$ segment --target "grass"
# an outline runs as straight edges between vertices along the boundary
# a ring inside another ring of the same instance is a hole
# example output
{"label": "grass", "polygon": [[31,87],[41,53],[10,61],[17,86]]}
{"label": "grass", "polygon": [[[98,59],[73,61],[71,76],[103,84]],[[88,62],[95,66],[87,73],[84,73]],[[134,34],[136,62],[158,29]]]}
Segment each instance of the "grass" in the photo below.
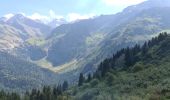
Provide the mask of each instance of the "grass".
{"label": "grass", "polygon": [[47,42],[46,41],[44,38],[31,38],[27,40],[27,44],[28,43],[32,45],[42,46],[43,45]]}
{"label": "grass", "polygon": [[[64,73],[68,71],[76,69],[77,60],[73,60],[62,65],[58,66],[53,66],[51,62],[50,64],[49,60],[48,62],[45,57],[43,59],[36,61],[32,62],[42,67],[50,70],[57,73]],[[74,67],[69,67],[71,66],[76,66]]]}

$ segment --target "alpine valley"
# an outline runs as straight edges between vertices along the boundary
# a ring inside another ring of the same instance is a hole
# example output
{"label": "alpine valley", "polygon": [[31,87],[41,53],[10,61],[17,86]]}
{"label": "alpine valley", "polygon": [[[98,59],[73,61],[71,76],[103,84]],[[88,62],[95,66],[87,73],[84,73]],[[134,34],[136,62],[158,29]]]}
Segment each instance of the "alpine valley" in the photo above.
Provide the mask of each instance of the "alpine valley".
{"label": "alpine valley", "polygon": [[[170,93],[169,84],[170,80],[169,73],[169,54],[170,50],[169,46],[170,36],[169,37],[170,29],[170,0],[148,0],[139,4],[127,7],[122,11],[118,13],[110,15],[102,15],[87,19],[79,20],[72,22],[68,22],[63,19],[55,19],[47,23],[37,20],[32,19],[22,14],[15,14],[9,18],[5,17],[0,17],[0,89],[10,92],[22,93],[21,99],[28,100],[146,100],[164,100],[170,98]],[[3,100],[12,100],[7,97],[12,97],[20,98],[17,94],[6,94],[7,98],[2,96]],[[51,88],[57,85],[59,85],[53,92]],[[33,89],[30,93],[24,95],[23,92],[29,91]],[[1,100],[1,94],[5,94],[4,92],[0,92],[0,100]],[[45,96],[44,99],[40,98],[40,96]],[[42,89],[43,86],[49,86]],[[61,87],[59,84],[64,84]]]}

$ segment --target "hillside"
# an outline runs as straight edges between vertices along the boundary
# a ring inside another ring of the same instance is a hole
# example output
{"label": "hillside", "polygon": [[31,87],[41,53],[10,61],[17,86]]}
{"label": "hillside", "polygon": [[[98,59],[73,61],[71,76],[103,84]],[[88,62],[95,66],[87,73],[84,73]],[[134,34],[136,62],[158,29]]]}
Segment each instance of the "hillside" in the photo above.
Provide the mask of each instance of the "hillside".
{"label": "hillside", "polygon": [[112,58],[105,59],[99,66],[97,71],[93,74],[93,79],[84,81],[83,80],[84,84],[79,87],[73,88],[67,91],[72,94],[73,100],[169,100],[169,94],[170,92],[169,87],[170,77],[169,79],[170,71],[169,73],[170,69],[169,67],[170,63],[169,59],[170,55],[170,35],[164,34],[164,33],[159,35],[159,37],[154,38],[148,42],[147,42],[141,47],[138,45],[132,48],[126,48],[119,51],[115,54],[114,54]]}
{"label": "hillside", "polygon": [[41,36],[48,36],[52,28],[49,26],[37,21],[31,19],[26,17],[27,16],[25,16],[21,14],[17,14],[15,15],[6,21],[4,23],[14,27],[17,29],[22,31],[23,35],[25,35],[25,39],[26,38]]}
{"label": "hillside", "polygon": [[[25,93],[23,100],[62,100],[170,100],[170,90],[169,86],[170,80],[169,76],[170,74],[170,67],[169,69],[170,61],[170,36],[165,32],[154,38],[146,42],[142,46],[138,45],[131,47],[124,48],[118,51],[117,53],[113,54],[111,58],[108,58],[101,62],[97,69],[95,73],[84,76],[82,73],[80,74],[78,84],[69,88],[68,87],[68,83],[64,81],[63,85],[59,85],[56,87],[51,88],[49,87],[45,87],[41,90],[34,89],[30,92]],[[15,100],[19,100],[20,96],[17,94],[8,94],[4,95],[5,93],[1,90],[2,98],[6,98],[15,97]]]}
{"label": "hillside", "polygon": [[[137,43],[138,44],[143,44],[145,40],[146,41],[150,39],[155,36],[157,36],[159,32],[164,31],[169,31],[170,27],[169,26],[169,21],[166,19],[169,17],[169,13],[170,13],[168,9],[170,9],[169,7],[161,8],[152,8],[145,10],[143,10],[136,15],[128,21],[114,28],[113,29],[98,46],[98,48],[96,49],[87,56],[86,57],[84,60],[89,61],[88,63],[86,62],[85,61],[86,65],[92,65],[88,67],[95,66],[97,62],[98,65],[103,59],[104,58],[106,58],[110,56],[110,53],[115,53],[122,48],[129,46],[133,46]],[[85,66],[83,70],[83,71],[86,70],[85,72],[87,72],[89,68],[88,68]],[[159,15],[156,14],[159,13]]]}
{"label": "hillside", "polygon": [[21,31],[14,28],[8,25],[2,24],[0,24],[0,40],[1,38],[0,43],[0,47],[1,51],[4,50],[9,50],[14,49],[14,48],[19,46],[19,45],[23,43],[23,41],[21,37],[22,37],[21,32]]}
{"label": "hillside", "polygon": [[[99,52],[96,58],[104,58],[108,57],[110,53],[114,53],[118,50],[119,50],[123,47],[132,46],[136,44],[137,43],[141,44],[145,42],[144,41],[148,40],[155,36],[157,36],[159,32],[165,31],[169,31],[170,27],[170,22],[166,19],[170,17],[169,14],[170,14],[169,10],[170,8],[168,7],[163,7],[161,8],[149,8],[151,9],[144,10],[139,13],[134,17],[127,22],[117,27],[111,32],[113,34],[108,35],[106,39],[100,44],[100,49],[93,52],[93,55],[95,52]],[[159,13],[159,15],[156,14]]]}
{"label": "hillside", "polygon": [[[35,20],[33,20],[21,14],[16,14],[9,18],[1,17],[0,20],[0,39],[1,37],[0,46],[0,51],[12,51],[14,50],[12,49],[18,48],[25,45],[25,44],[29,43],[35,45],[31,42],[30,41],[36,38],[46,38],[50,33],[52,29],[51,27],[47,25],[42,23]],[[12,52],[12,53],[13,54],[15,52]]]}
{"label": "hillside", "polygon": [[0,100],[170,100],[170,0],[125,0],[98,0],[74,0],[74,2],[67,0],[51,0],[45,1],[31,0],[29,1],[5,0],[0,3],[1,12],[0,10],[0,95]]}
{"label": "hillside", "polygon": [[103,60],[108,57],[110,57],[110,53],[114,53],[123,48],[129,46],[129,47],[133,46],[137,43],[138,44],[142,44],[153,37],[157,36],[159,32],[165,31],[169,31],[170,27],[170,23],[168,19],[170,14],[170,5],[169,1],[164,0],[163,2],[160,0],[149,0],[140,4],[128,7],[121,12],[113,15],[104,15],[96,17],[91,19],[83,20],[73,23],[65,24],[58,27],[52,31],[51,36],[47,37],[47,41],[52,41],[46,45],[49,46],[46,60],[53,65],[57,69],[63,69],[59,71],[62,73],[68,72],[75,73],[68,76],[77,77],[80,72],[87,73],[92,72],[96,70],[98,64]]}
{"label": "hillside", "polygon": [[[152,1],[154,0],[149,0],[140,4],[132,6],[126,8],[121,12],[116,14],[110,15],[103,15],[99,16],[89,19],[64,24],[57,27],[53,30],[47,25],[43,24],[38,21],[30,19],[25,16],[21,14],[17,14],[6,21],[2,21],[5,19],[0,19],[1,32],[2,36],[1,35],[2,40],[0,42],[1,50],[6,50],[10,53],[23,59],[32,61],[38,65],[60,73],[75,73],[67,76],[74,77],[76,79],[80,72],[87,73],[95,71],[99,63],[106,58],[110,57],[110,53],[114,53],[123,48],[129,46],[134,46],[136,43],[141,44],[155,36],[157,36],[159,32],[164,31],[169,31],[170,29],[169,14],[170,16],[170,3],[165,0],[161,3],[160,0]],[[46,66],[42,65],[43,62]]]}
{"label": "hillside", "polygon": [[29,61],[24,60],[17,57],[16,57],[4,52],[0,52],[0,77],[1,75],[0,82],[0,88],[9,91],[24,91],[29,90],[32,88],[40,88],[45,85],[53,85],[58,83],[61,77],[55,73],[52,72],[46,69],[41,68],[41,67],[29,62]]}
{"label": "hillside", "polygon": [[[51,74],[55,76],[57,72],[56,78],[62,77],[62,80],[68,80],[71,84],[76,82],[80,73],[86,74],[95,72],[100,62],[107,58],[113,56],[109,54],[115,53],[123,48],[136,46],[135,44],[143,45],[145,41],[146,41],[156,36],[161,32],[167,31],[168,33],[170,30],[170,2],[167,0],[149,0],[140,4],[132,6],[127,7],[121,12],[115,14],[109,15],[105,15],[97,16],[93,18],[67,23],[64,19],[56,19],[49,23],[45,24],[40,21],[31,19],[21,14],[17,14],[9,18],[8,20],[4,18],[0,18],[0,51],[7,52],[11,56],[17,58],[18,63],[15,65],[15,59],[11,58],[13,62],[5,63],[2,67],[6,65],[10,68],[5,70],[9,71],[11,67],[16,67],[18,71],[13,73],[9,73],[9,76],[20,72],[22,68],[20,68],[23,63],[26,65],[21,67],[28,67],[28,69],[33,66],[36,66],[37,70],[42,70],[43,67],[49,70],[46,74]],[[37,74],[42,74],[45,72],[41,71]],[[21,88],[21,87],[17,85],[21,82],[18,82],[16,87]],[[55,28],[53,27],[57,26],[53,31],[51,27]],[[42,76],[40,80],[45,81]],[[54,81],[58,82],[58,79]],[[10,66],[7,64],[11,64]],[[14,64],[15,66],[11,66]],[[10,57],[7,58],[10,59]]]}

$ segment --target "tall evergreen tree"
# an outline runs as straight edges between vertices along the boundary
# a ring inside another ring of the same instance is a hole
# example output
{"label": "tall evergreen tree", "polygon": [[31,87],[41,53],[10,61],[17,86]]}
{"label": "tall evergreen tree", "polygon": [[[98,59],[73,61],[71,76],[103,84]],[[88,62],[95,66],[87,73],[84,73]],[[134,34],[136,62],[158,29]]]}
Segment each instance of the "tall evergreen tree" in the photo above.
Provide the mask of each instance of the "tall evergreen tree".
{"label": "tall evergreen tree", "polygon": [[68,89],[68,82],[66,81],[65,80],[62,86],[62,90],[65,91]]}
{"label": "tall evergreen tree", "polygon": [[90,82],[92,78],[91,74],[89,73],[88,75],[87,82]]}
{"label": "tall evergreen tree", "polygon": [[145,55],[148,49],[148,43],[146,41],[142,47],[142,54]]}
{"label": "tall evergreen tree", "polygon": [[78,86],[82,86],[84,82],[85,78],[84,79],[83,73],[80,73],[79,79]]}

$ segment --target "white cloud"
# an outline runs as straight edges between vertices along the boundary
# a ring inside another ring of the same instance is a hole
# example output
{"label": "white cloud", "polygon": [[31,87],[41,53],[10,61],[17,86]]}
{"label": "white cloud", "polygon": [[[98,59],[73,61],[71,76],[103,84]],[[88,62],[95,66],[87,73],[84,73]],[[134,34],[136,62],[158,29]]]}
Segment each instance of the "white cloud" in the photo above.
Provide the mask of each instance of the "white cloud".
{"label": "white cloud", "polygon": [[59,15],[58,15],[52,10],[49,11],[49,17],[50,15],[51,19],[60,19],[65,18],[63,16]]}
{"label": "white cloud", "polygon": [[26,17],[33,19],[34,20],[49,21],[49,17],[42,15],[39,14],[39,13],[35,13],[29,16]]}
{"label": "white cloud", "polygon": [[[17,14],[22,14],[24,16],[34,20],[40,21],[44,23],[48,23],[55,19],[64,19],[68,21],[68,22],[72,22],[78,20],[87,19],[92,18],[96,15],[94,14],[82,14],[84,15],[76,13],[71,13],[65,16],[57,15],[53,10],[49,10],[49,11],[48,15],[44,15],[36,12],[30,15],[28,15],[24,13],[19,13]],[[5,15],[3,16],[8,19],[15,15],[15,14],[10,13]]]}
{"label": "white cloud", "polygon": [[78,20],[87,19],[92,18],[96,15],[94,14],[81,15],[77,13],[71,13],[69,14],[68,14],[67,18],[69,22],[75,21]]}
{"label": "white cloud", "polygon": [[126,6],[138,4],[147,0],[102,0],[102,2],[109,6]]}
{"label": "white cloud", "polygon": [[7,19],[9,19],[15,15],[11,13],[10,13],[3,16],[4,17]]}
{"label": "white cloud", "polygon": [[[58,15],[52,10],[50,10],[49,13],[49,15],[42,15],[38,13],[35,13],[29,16],[26,16],[34,20],[39,20],[45,22],[43,23],[47,23],[53,20],[54,19],[64,19],[64,17],[60,15]],[[83,15],[76,13],[72,13],[68,14],[66,17],[65,15],[65,20],[66,18],[68,22],[72,22],[78,20],[86,19],[91,18],[95,16],[95,14],[91,14]]]}
{"label": "white cloud", "polygon": [[45,23],[47,23],[53,20],[54,19],[60,19],[65,17],[58,15],[52,10],[50,10],[48,15],[44,15],[37,13],[32,14],[32,15],[26,17],[33,19],[34,20],[39,20]]}

